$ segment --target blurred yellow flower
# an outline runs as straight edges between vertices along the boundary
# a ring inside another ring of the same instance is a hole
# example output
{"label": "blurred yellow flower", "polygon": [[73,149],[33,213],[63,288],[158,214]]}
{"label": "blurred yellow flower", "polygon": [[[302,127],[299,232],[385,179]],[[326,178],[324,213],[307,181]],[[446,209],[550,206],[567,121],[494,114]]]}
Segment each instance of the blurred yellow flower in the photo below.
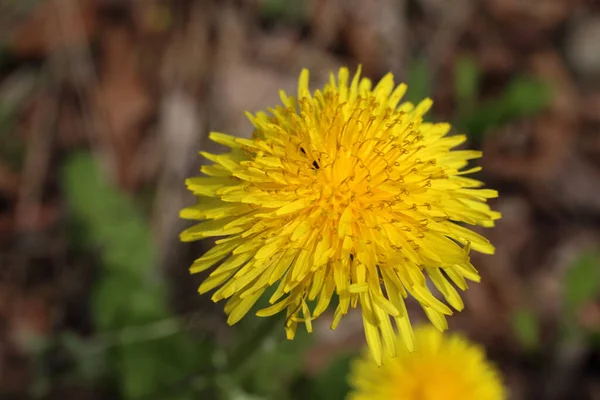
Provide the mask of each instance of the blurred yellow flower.
{"label": "blurred yellow flower", "polygon": [[430,326],[415,329],[415,351],[411,353],[401,346],[398,357],[391,359],[384,357],[384,365],[380,368],[368,353],[352,363],[349,379],[352,389],[347,400],[381,400],[385,399],[404,400],[501,400],[507,397],[499,374],[492,364],[487,360],[481,347],[470,342],[459,334],[444,334]]}
{"label": "blurred yellow flower", "polygon": [[230,325],[236,323],[247,313],[268,287],[278,284],[270,299],[271,306],[256,313],[264,318],[286,310],[285,330],[288,338],[293,339],[298,322],[303,322],[310,333],[311,322],[326,310],[334,293],[340,298],[331,325],[334,330],[350,307],[361,307],[367,341],[375,359],[380,363],[384,352],[393,356],[397,350],[391,315],[407,347],[413,349],[413,335],[404,300],[409,294],[419,302],[434,325],[442,330],[447,327],[445,316],[452,314],[451,309],[435,297],[427,286],[427,275],[450,305],[458,310],[464,308],[461,299],[451,282],[463,290],[467,288],[466,280],[479,281],[479,275],[468,259],[471,249],[490,254],[495,250],[485,238],[456,222],[491,227],[501,214],[490,210],[486,200],[497,196],[497,191],[479,188],[482,182],[463,176],[480,168],[463,170],[471,159],[480,157],[480,151],[450,150],[467,140],[464,135],[446,136],[451,125],[422,122],[422,116],[433,104],[428,98],[417,105],[400,101],[406,90],[406,85],[394,86],[393,76],[389,73],[373,89],[369,79],[360,78],[360,69],[349,83],[349,70],[341,67],[337,79],[333,76],[323,90],[309,91],[307,69],[301,72],[297,98],[280,93],[283,105],[249,117],[255,128],[252,139],[239,138],[216,132],[209,134],[212,140],[232,149],[224,154],[200,153],[215,164],[200,169],[206,176],[187,179],[187,186],[199,199],[198,204],[180,211],[183,218],[203,221],[181,233],[184,242],[222,235],[214,247],[193,263],[191,273],[200,272],[220,263],[199,288],[200,294],[219,287],[212,297],[214,301],[228,299],[225,308]]}

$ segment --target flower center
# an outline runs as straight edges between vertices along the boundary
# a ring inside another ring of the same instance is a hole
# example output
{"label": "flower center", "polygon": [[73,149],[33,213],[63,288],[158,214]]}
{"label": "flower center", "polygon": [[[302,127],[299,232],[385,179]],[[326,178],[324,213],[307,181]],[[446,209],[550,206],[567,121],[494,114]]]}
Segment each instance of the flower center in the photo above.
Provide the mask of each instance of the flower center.
{"label": "flower center", "polygon": [[350,179],[349,177],[338,183],[332,182],[328,180],[323,176],[318,176],[317,178],[320,195],[319,208],[332,218],[338,218],[344,210],[356,200],[356,193],[353,187],[348,183]]}
{"label": "flower center", "polygon": [[412,374],[413,382],[411,386],[411,394],[408,398],[412,400],[437,400],[439,399],[450,400],[471,399],[473,394],[472,385],[465,381],[465,376],[452,370],[452,364],[441,362],[426,362],[420,365],[413,366]]}

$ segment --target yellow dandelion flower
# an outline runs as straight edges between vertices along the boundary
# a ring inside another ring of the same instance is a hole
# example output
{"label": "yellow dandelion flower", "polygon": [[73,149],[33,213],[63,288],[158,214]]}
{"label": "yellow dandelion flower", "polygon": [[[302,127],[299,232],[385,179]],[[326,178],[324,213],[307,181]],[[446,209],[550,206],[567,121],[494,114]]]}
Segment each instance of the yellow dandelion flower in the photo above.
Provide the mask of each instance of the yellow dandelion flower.
{"label": "yellow dandelion flower", "polygon": [[450,150],[465,141],[465,135],[447,136],[451,125],[422,122],[422,117],[432,104],[428,98],[417,105],[400,101],[406,90],[404,83],[394,88],[393,76],[389,73],[373,88],[369,79],[360,77],[360,69],[350,81],[348,68],[340,68],[337,81],[333,75],[323,90],[309,91],[307,69],[301,72],[297,99],[280,92],[283,106],[248,116],[255,128],[252,139],[239,138],[216,132],[209,134],[212,140],[232,149],[224,154],[200,153],[215,164],[200,168],[206,176],[187,179],[187,186],[199,199],[198,204],[181,211],[181,218],[204,221],[182,232],[181,239],[186,242],[219,235],[216,245],[193,263],[190,272],[197,273],[220,263],[199,288],[200,294],[219,287],[212,297],[214,301],[228,299],[225,308],[230,325],[236,323],[247,313],[268,287],[278,284],[270,299],[271,306],[256,313],[264,318],[286,310],[285,330],[288,338],[293,339],[299,321],[311,332],[311,322],[326,310],[334,293],[339,299],[331,328],[335,328],[351,307],[361,306],[367,340],[376,360],[381,361],[384,352],[396,354],[395,334],[390,315],[409,349],[413,348],[413,335],[404,300],[409,294],[419,302],[434,325],[442,330],[447,327],[445,316],[452,314],[451,309],[432,294],[427,285],[427,275],[451,306],[458,310],[464,308],[461,299],[451,282],[464,291],[467,287],[466,280],[479,281],[478,273],[469,260],[470,249],[490,254],[495,250],[485,238],[457,223],[491,227],[500,214],[489,209],[486,200],[497,196],[497,191],[479,188],[482,182],[463,176],[480,168],[464,169],[470,160],[481,156],[479,151]]}
{"label": "yellow dandelion flower", "polygon": [[347,400],[377,400],[386,399],[409,400],[501,400],[507,397],[499,374],[495,368],[486,358],[483,348],[470,342],[459,334],[445,335],[435,328],[428,326],[415,329],[415,352],[410,352],[405,349],[399,350],[398,358],[386,359],[383,366],[379,367],[368,353],[352,363],[349,379],[352,389]]}

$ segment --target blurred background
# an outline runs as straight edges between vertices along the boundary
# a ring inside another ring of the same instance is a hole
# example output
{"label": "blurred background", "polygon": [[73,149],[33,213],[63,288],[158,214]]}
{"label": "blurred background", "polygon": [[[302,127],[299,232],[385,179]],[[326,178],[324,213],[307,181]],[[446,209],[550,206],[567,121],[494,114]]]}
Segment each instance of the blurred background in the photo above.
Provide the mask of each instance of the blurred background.
{"label": "blurred background", "polygon": [[[248,137],[252,130],[242,111],[254,112],[279,103],[278,89],[294,93],[300,68],[310,68],[314,88],[324,83],[329,70],[362,64],[364,74],[376,80],[389,71],[409,85],[408,100],[432,97],[435,103],[429,119],[452,122],[457,132],[468,133],[471,147],[484,150],[482,180],[501,193],[492,206],[504,214],[496,228],[484,232],[498,248],[495,256],[472,256],[483,280],[465,292],[465,310],[448,319],[451,328],[482,344],[503,373],[512,399],[600,399],[600,151],[600,2],[593,0],[238,0],[0,0],[0,399],[279,399],[343,399],[349,361],[365,343],[360,314],[350,313],[335,332],[329,330],[331,314],[316,320],[314,335],[300,330],[295,341],[285,341],[283,327],[273,330],[250,314],[234,328],[227,327],[222,306],[195,292],[204,276],[188,274],[188,267],[211,243],[181,244],[177,235],[188,224],[178,218],[179,209],[195,202],[184,186],[184,178],[196,174],[203,161],[197,154],[200,149],[222,150],[206,141],[210,129]],[[424,320],[419,306],[409,303],[415,325]]]}

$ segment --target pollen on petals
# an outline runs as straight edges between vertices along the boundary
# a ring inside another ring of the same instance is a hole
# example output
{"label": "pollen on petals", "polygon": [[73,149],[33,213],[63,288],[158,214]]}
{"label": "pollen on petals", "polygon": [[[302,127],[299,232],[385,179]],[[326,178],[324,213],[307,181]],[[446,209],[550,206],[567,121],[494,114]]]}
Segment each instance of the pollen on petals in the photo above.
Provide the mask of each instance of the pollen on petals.
{"label": "pollen on petals", "polygon": [[324,88],[310,93],[308,69],[300,74],[297,98],[280,91],[282,104],[265,113],[247,114],[255,129],[251,140],[214,132],[209,137],[231,150],[222,154],[201,153],[214,164],[202,167],[203,176],[186,180],[187,188],[198,197],[198,203],[181,211],[181,218],[201,221],[180,234],[184,242],[219,236],[215,246],[190,266],[193,273],[216,267],[198,289],[202,293],[215,289],[213,301],[226,300],[225,310],[232,324],[244,317],[269,286],[275,286],[268,308],[258,311],[257,315],[265,317],[286,311],[285,330],[288,338],[293,338],[299,322],[312,331],[312,321],[328,309],[333,295],[339,300],[333,315],[332,330],[352,307],[361,307],[367,343],[377,364],[398,353],[398,342],[392,339],[399,333],[405,348],[412,350],[416,344],[404,301],[409,295],[417,300],[434,326],[441,330],[447,328],[446,317],[464,306],[457,289],[466,290],[468,281],[479,281],[479,275],[468,257],[472,250],[492,255],[494,248],[487,239],[467,227],[472,224],[490,228],[501,215],[488,207],[487,201],[497,196],[497,191],[482,188],[482,183],[465,175],[479,170],[469,166],[469,160],[480,157],[480,152],[469,150],[452,150],[467,139],[464,135],[448,136],[450,124],[423,122],[423,116],[433,104],[428,98],[416,104],[401,101],[407,85],[395,86],[393,76],[389,73],[373,88],[370,80],[341,68]]}

